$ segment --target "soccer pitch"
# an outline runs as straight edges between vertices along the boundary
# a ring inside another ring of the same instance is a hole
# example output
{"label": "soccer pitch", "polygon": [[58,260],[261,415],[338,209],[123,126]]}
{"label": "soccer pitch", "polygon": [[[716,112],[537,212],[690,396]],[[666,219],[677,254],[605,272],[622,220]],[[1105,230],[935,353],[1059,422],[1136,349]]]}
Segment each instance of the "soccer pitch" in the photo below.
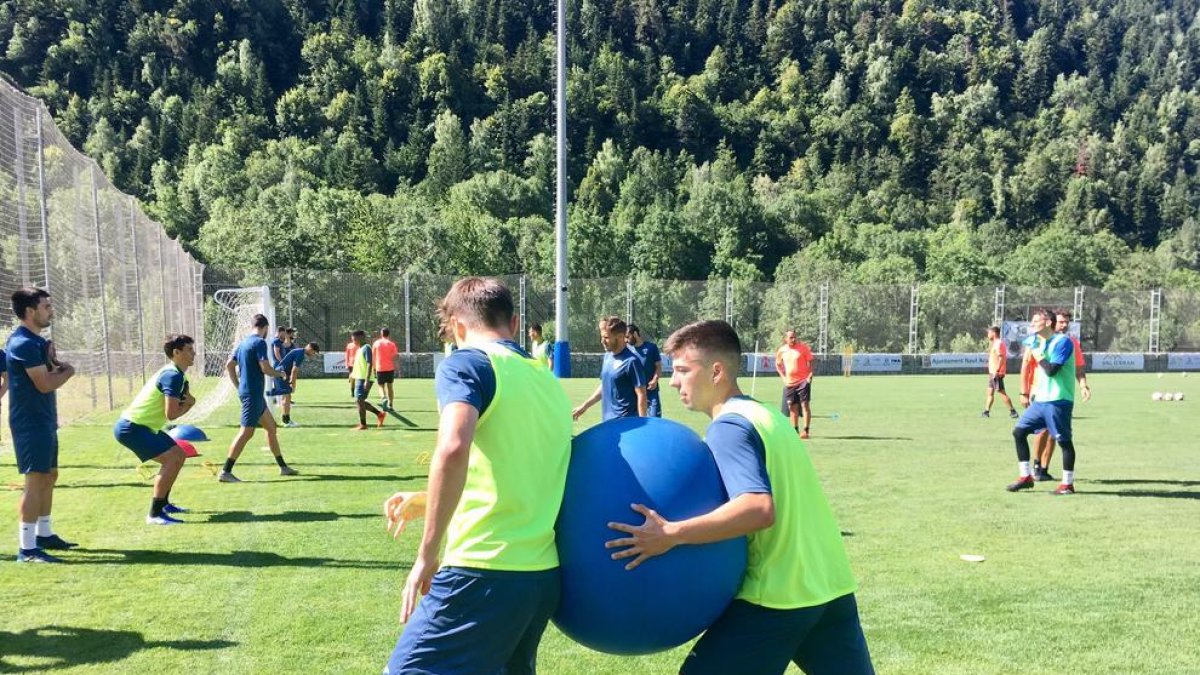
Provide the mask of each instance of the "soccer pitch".
{"label": "soccer pitch", "polygon": [[[984,376],[822,377],[814,384],[812,440],[807,444],[839,522],[859,584],[858,607],[879,673],[1194,672],[1200,657],[1200,615],[1195,606],[1200,579],[1200,377],[1092,374],[1093,401],[1076,405],[1077,496],[1054,497],[1050,483],[1016,495],[1003,490],[1017,474],[1009,421],[999,401],[990,420],[981,418]],[[63,555],[66,565],[16,565],[14,526],[0,543],[0,672],[115,673],[379,673],[399,633],[400,592],[418,540],[419,524],[393,542],[385,532],[380,505],[393,491],[423,489],[437,422],[432,380],[398,382],[395,416],[383,430],[352,431],[357,419],[344,380],[302,380],[293,417],[304,426],[279,432],[285,456],[303,475],[282,479],[259,431],[237,466],[244,485],[219,484],[199,460],[189,460],[171,496],[190,510],[184,526],[158,528],[142,524],[151,494],[132,454],[116,445],[110,430],[116,415],[93,418],[61,430],[61,476],[53,508],[56,531],[82,546]],[[635,659],[586,651],[550,627],[541,645],[538,668],[545,673],[675,673],[687,648]],[[227,405],[202,425],[214,441],[197,447],[219,467],[238,417]],[[15,526],[19,478],[7,441],[0,455],[0,512]],[[682,409],[672,389],[663,391],[665,414],[702,432],[708,419]],[[779,380],[759,377],[756,394],[765,401],[779,401]],[[573,402],[586,398],[597,381],[580,379],[565,382]],[[1184,402],[1152,402],[1152,391],[1185,392]],[[576,425],[577,432],[598,422],[598,405]],[[982,564],[961,561],[964,552],[987,556]],[[1051,473],[1061,475],[1057,452]]]}

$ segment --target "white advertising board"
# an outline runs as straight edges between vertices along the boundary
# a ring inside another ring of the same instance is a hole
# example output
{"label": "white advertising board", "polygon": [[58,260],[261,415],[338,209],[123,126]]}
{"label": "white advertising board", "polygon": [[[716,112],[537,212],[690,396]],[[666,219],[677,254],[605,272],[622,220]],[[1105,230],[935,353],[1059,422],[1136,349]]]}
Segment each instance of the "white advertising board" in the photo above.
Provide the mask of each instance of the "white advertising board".
{"label": "white advertising board", "polygon": [[1168,353],[1168,370],[1200,371],[1200,353],[1196,352],[1181,352],[1179,353]]}
{"label": "white advertising board", "polygon": [[850,363],[847,365],[847,357],[843,356],[843,371],[849,366],[850,372],[900,372],[902,368],[902,358],[900,354],[855,354],[850,357]]}
{"label": "white advertising board", "polygon": [[937,353],[929,355],[929,368],[940,369],[938,368],[958,369],[975,368],[986,370],[988,366],[988,355],[984,353]]}
{"label": "white advertising board", "polygon": [[1092,356],[1090,369],[1094,371],[1144,371],[1144,353],[1129,353],[1095,352]]}

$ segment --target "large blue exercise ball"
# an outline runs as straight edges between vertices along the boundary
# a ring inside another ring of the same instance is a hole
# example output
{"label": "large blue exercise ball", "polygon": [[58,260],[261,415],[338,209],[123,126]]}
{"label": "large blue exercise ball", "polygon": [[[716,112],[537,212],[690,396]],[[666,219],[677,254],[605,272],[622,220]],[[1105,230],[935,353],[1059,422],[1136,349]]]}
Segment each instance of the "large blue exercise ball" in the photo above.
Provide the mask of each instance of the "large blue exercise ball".
{"label": "large blue exercise ball", "polygon": [[606,526],[610,522],[641,524],[645,519],[629,506],[642,503],[672,522],[711,512],[727,500],[712,453],[696,433],[679,423],[657,418],[620,418],[597,425],[574,438],[564,498],[556,529],[563,593],[553,621],[570,638],[592,649],[613,654],[646,654],[675,647],[697,636],[714,622],[734,597],[746,569],[747,543],[742,537],[706,545],[680,545],[630,571],[623,568],[632,559],[612,560],[606,541],[627,536]]}
{"label": "large blue exercise ball", "polygon": [[206,434],[199,428],[190,424],[181,424],[171,429],[166,433],[176,440],[183,440],[193,442],[203,442],[209,440]]}

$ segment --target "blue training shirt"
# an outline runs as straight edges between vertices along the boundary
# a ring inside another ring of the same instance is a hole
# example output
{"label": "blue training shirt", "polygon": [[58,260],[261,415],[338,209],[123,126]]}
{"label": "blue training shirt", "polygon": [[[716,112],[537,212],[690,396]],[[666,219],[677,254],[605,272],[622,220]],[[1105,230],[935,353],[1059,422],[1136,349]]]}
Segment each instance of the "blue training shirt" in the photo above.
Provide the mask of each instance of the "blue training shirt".
{"label": "blue training shirt", "polygon": [[710,423],[705,434],[705,440],[712,452],[729,499],[748,493],[772,493],[765,461],[765,447],[759,434],[750,421],[739,414],[722,415]]}
{"label": "blue training shirt", "polygon": [[272,366],[278,368],[277,364],[281,359],[277,359],[275,355],[277,347],[280,355],[286,355],[287,351],[288,351],[284,344],[284,342],[281,338],[275,337],[271,342],[269,346],[268,359]]}
{"label": "blue training shirt", "polygon": [[[657,364],[661,363],[661,356],[660,351],[655,343],[648,341],[643,341],[635,350],[642,362],[645,380],[647,386],[655,374]],[[658,394],[660,387],[651,390],[647,390],[648,395],[653,396]]]}
{"label": "blue training shirt", "polygon": [[615,354],[609,352],[604,355],[601,373],[602,407],[602,419],[607,420],[622,417],[638,417],[637,399],[635,389],[646,386],[646,378],[641,358],[629,346]]}
{"label": "blue training shirt", "polygon": [[[440,410],[450,403],[459,402],[466,403],[476,408],[482,416],[494,398],[496,390],[496,377],[488,355],[478,348],[465,347],[454,351],[441,362],[435,375],[435,390]],[[514,340],[498,340],[497,343],[526,358],[533,358]]]}
{"label": "blue training shirt", "polygon": [[268,360],[267,342],[256,334],[251,334],[244,338],[235,350],[234,357],[239,367],[239,381],[238,392],[240,397],[264,397],[265,385],[265,376],[262,372],[259,361]]}
{"label": "blue training shirt", "polygon": [[1050,340],[1047,350],[1047,358],[1050,364],[1055,365],[1062,365],[1068,362],[1069,359],[1073,358],[1073,343],[1069,336],[1065,334],[1056,333]]}
{"label": "blue training shirt", "polygon": [[38,390],[27,373],[27,369],[42,366],[50,367],[48,355],[48,341],[21,325],[16,328],[8,340],[5,349],[6,356],[5,360],[9,384],[9,423],[12,430],[55,430],[57,426],[56,392],[43,393]]}

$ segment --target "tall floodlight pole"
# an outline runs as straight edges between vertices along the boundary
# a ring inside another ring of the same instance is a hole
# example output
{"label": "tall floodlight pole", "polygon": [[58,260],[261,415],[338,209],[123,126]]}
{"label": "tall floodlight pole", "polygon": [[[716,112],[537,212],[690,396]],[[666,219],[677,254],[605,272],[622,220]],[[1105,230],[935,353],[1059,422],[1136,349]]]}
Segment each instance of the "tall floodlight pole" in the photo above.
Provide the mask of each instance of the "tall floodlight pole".
{"label": "tall floodlight pole", "polygon": [[556,36],[557,56],[556,79],[556,290],[555,294],[556,308],[555,341],[553,353],[553,370],[559,378],[571,377],[571,369],[567,314],[568,273],[567,266],[567,221],[566,88],[566,0],[557,0],[557,23]]}

